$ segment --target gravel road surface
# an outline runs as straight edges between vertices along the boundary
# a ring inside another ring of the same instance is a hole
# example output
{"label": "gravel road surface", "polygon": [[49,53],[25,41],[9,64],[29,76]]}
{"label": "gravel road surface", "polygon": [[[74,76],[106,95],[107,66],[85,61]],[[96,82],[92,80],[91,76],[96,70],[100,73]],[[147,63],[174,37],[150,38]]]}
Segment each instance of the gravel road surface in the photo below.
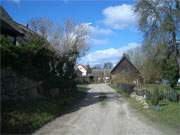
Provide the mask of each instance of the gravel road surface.
{"label": "gravel road surface", "polygon": [[151,123],[144,120],[140,119],[137,115],[132,109],[128,107],[126,100],[118,94],[111,88],[106,84],[92,84],[88,85],[89,89],[88,93],[85,99],[77,106],[79,108],[62,116],[47,124],[33,134],[36,135],[164,135],[166,134],[156,128],[156,126]]}

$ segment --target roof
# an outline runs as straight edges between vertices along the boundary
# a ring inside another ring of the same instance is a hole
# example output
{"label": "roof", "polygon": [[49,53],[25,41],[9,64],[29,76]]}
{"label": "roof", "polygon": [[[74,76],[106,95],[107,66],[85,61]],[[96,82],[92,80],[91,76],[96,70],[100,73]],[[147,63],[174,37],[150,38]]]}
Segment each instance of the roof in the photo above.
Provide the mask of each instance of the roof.
{"label": "roof", "polygon": [[81,66],[85,69],[88,70],[87,66],[85,65],[80,64],[77,66]]}
{"label": "roof", "polygon": [[0,5],[0,20],[1,26],[0,24],[1,34],[6,34],[12,36],[23,36],[23,40],[27,40],[26,41],[31,39],[35,36],[37,36],[37,33],[36,33],[29,29],[25,26],[14,21],[3,7],[3,6]]}
{"label": "roof", "polygon": [[115,71],[116,69],[124,60],[128,61],[129,64],[139,73],[141,73],[139,71],[131,62],[124,54],[123,56],[113,69],[112,68],[111,73]]}
{"label": "roof", "polygon": [[91,72],[91,70],[90,66],[81,64],[79,64],[75,66],[76,69],[79,65],[83,67],[87,72]]}
{"label": "roof", "polygon": [[1,33],[3,34],[7,34],[13,36],[18,36],[23,35],[23,33],[17,29],[17,28],[14,21],[13,20],[1,5],[0,7],[0,17],[1,29]]}

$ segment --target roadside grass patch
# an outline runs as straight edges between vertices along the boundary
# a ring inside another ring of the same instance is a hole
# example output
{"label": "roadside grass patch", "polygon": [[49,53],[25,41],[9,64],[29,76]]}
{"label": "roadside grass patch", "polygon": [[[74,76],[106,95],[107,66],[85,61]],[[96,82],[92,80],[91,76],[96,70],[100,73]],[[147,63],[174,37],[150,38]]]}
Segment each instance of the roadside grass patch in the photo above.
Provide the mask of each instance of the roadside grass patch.
{"label": "roadside grass patch", "polygon": [[112,87],[114,89],[124,97],[125,97],[131,107],[135,109],[135,110],[141,114],[143,114],[146,118],[155,123],[156,123],[161,126],[162,125],[166,127],[168,127],[172,129],[173,130],[178,132],[180,125],[180,102],[173,102],[166,100],[162,100],[159,102],[160,106],[160,110],[158,111],[157,111],[151,107],[148,109],[143,108],[143,105],[138,101],[132,98],[126,93],[124,91],[114,87],[111,84],[110,87]]}
{"label": "roadside grass patch", "polygon": [[142,105],[139,102],[132,98],[129,98],[128,101],[131,107],[132,107],[145,116],[150,120],[154,122],[156,122],[164,125],[165,126],[173,128],[175,130],[179,129],[180,125],[180,103],[178,102],[172,102],[165,100],[160,101],[160,111],[157,111],[151,108],[149,109],[144,109]]}
{"label": "roadside grass patch", "polygon": [[4,134],[29,134],[41,127],[48,122],[51,121],[57,117],[69,111],[72,107],[83,99],[86,95],[87,87],[84,85],[79,85],[77,90],[71,93],[69,96],[50,99],[50,98],[37,99],[32,101],[16,102],[17,103],[11,102],[7,103],[2,103],[1,110],[1,114],[2,118],[1,123],[2,123],[1,128],[1,133]]}

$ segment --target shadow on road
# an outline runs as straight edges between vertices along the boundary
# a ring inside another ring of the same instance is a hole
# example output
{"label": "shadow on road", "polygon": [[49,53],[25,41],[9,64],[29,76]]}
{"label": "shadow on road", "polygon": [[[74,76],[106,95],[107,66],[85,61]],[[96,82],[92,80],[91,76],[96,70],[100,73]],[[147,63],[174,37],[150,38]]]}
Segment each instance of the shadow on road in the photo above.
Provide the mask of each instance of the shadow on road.
{"label": "shadow on road", "polygon": [[[118,94],[117,93],[112,91],[111,93],[111,91],[107,92],[103,91],[101,93],[101,91],[99,92],[98,88],[94,89],[90,88],[91,87],[88,87],[84,88],[81,89],[87,89],[85,90],[76,91],[79,92],[75,94],[80,95],[85,95],[83,99],[78,103],[75,103],[74,101],[72,108],[67,107],[68,109],[62,112],[60,112],[60,114],[55,118],[60,117],[64,116],[63,115],[72,113],[78,111],[83,108],[88,106],[96,104],[101,102],[102,104],[105,100],[106,103],[111,102],[122,102],[120,103],[124,102],[123,98]],[[50,120],[52,121],[55,119]],[[104,90],[103,88],[102,90]],[[106,91],[106,88],[105,89]]]}
{"label": "shadow on road", "polygon": [[104,99],[108,102],[114,101],[117,102],[124,102],[124,101],[119,94],[118,94],[114,92],[94,92],[88,91],[87,95],[86,96],[80,103],[76,105],[68,112],[66,113],[69,113],[77,111],[83,107],[89,106],[95,104],[96,104],[102,101],[102,99],[101,98],[105,96],[106,98]]}

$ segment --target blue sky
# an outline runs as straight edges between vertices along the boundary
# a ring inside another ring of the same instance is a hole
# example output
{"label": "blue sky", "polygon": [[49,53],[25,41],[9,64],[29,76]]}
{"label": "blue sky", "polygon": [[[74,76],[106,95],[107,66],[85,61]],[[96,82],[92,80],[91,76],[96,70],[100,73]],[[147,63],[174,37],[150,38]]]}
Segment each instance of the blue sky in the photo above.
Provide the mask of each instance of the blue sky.
{"label": "blue sky", "polygon": [[91,0],[87,1],[79,0],[80,1],[74,0],[75,1],[69,0],[50,0],[35,0],[0,0],[3,6],[13,18],[13,19],[19,23],[26,24],[33,18],[43,17],[47,17],[57,23],[62,24],[67,19],[72,19],[75,23],[79,24],[84,23],[90,24],[89,26],[91,33],[89,44],[89,50],[86,56],[82,57],[78,62],[84,64],[91,64],[89,65],[101,64],[107,62],[112,62],[114,65],[120,59],[123,53],[132,48],[136,47],[140,45],[142,40],[142,33],[139,32],[137,28],[137,19],[138,19],[137,15],[133,12],[133,8],[134,0],[108,0],[100,1]]}

